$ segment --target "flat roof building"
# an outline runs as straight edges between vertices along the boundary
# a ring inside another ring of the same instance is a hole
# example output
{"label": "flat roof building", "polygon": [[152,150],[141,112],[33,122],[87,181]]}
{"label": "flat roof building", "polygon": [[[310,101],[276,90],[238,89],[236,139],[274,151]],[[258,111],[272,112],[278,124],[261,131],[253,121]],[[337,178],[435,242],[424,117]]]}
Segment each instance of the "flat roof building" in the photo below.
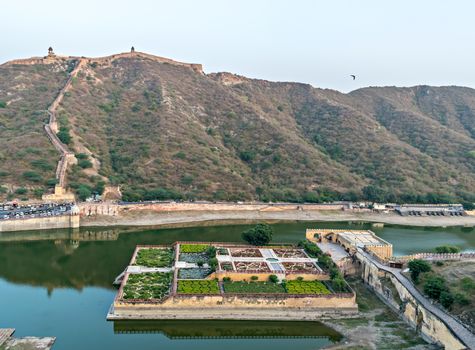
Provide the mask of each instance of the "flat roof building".
{"label": "flat roof building", "polygon": [[461,216],[465,215],[464,209],[461,204],[403,204],[395,207],[395,211],[404,216]]}
{"label": "flat roof building", "polygon": [[321,229],[306,229],[306,238],[311,241],[316,242],[322,242],[324,243],[329,242],[336,243],[342,246],[346,251],[351,253],[356,251],[357,248],[365,249],[372,252],[382,259],[387,259],[391,258],[393,254],[392,246],[393,245],[379,237],[373,232],[369,230],[355,230]]}

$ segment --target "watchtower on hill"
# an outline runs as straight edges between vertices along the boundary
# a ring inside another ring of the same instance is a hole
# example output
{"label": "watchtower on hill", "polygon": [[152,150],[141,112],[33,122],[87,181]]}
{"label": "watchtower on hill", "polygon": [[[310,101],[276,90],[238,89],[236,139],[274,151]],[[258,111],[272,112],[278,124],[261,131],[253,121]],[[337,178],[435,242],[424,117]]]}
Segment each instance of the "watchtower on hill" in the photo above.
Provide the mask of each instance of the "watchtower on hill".
{"label": "watchtower on hill", "polygon": [[131,48],[131,53],[135,53],[135,49],[133,45]]}
{"label": "watchtower on hill", "polygon": [[49,47],[48,50],[48,57],[54,57],[55,55],[55,54],[52,47]]}

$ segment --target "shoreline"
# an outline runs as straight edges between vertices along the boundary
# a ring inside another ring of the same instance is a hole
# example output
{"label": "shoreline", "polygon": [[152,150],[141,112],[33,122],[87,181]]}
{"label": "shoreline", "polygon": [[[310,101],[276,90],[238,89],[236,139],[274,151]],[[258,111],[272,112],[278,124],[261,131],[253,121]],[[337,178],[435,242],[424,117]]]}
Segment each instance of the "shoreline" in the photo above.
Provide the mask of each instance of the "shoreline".
{"label": "shoreline", "polygon": [[271,222],[284,221],[323,221],[327,222],[352,221],[408,226],[433,227],[443,227],[458,226],[475,227],[475,216],[453,217],[408,217],[393,213],[385,214],[362,212],[338,211],[299,211],[295,210],[281,211],[187,211],[165,211],[160,212],[148,210],[131,211],[114,216],[98,215],[81,217],[80,223],[81,227],[139,226],[162,226],[180,224],[189,224],[207,222],[236,221],[252,223],[258,221],[267,221]]}

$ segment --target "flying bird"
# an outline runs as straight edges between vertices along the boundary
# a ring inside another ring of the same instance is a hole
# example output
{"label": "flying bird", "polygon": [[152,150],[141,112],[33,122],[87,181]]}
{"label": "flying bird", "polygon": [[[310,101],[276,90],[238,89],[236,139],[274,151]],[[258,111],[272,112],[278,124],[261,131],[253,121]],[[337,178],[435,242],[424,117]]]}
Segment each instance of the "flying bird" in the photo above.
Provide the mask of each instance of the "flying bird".
{"label": "flying bird", "polygon": [[356,79],[356,75],[350,75],[353,79],[354,81]]}

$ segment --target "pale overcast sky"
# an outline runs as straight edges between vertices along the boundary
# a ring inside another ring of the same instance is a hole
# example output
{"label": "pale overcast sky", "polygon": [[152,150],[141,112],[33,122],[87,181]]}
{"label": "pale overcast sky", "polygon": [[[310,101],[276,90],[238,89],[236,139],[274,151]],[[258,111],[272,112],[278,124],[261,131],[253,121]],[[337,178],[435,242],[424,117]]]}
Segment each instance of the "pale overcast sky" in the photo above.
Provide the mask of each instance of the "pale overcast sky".
{"label": "pale overcast sky", "polygon": [[[475,86],[475,1],[471,0],[269,0],[77,0],[0,0],[0,61],[46,54],[46,49],[51,45],[58,54],[88,56],[101,56],[130,50],[132,44],[138,50],[187,62],[202,63],[206,72],[227,71],[251,77],[279,81],[295,81],[309,83],[313,86],[348,91],[365,86],[409,86],[422,84]],[[353,82],[349,74],[357,74],[357,80]]]}

